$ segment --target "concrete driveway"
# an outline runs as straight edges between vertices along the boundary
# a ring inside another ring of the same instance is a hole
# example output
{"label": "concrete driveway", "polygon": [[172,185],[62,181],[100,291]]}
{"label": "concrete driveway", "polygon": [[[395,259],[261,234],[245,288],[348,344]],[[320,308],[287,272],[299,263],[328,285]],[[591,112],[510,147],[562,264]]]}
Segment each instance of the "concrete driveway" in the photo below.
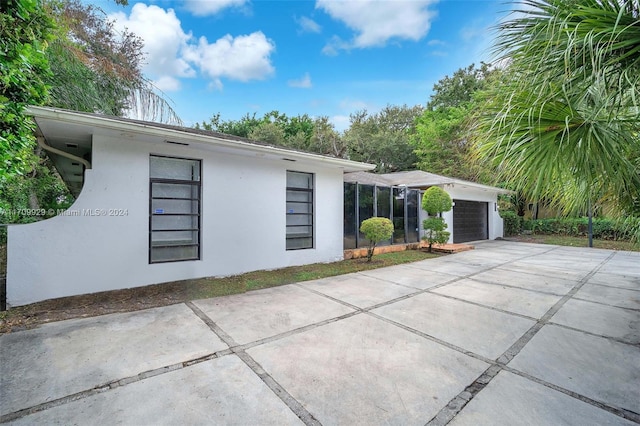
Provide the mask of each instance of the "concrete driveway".
{"label": "concrete driveway", "polygon": [[0,336],[0,421],[15,424],[253,424],[479,425],[640,424],[640,253],[620,252],[494,241],[478,243],[473,251],[410,264],[150,310],[52,323],[35,329]]}

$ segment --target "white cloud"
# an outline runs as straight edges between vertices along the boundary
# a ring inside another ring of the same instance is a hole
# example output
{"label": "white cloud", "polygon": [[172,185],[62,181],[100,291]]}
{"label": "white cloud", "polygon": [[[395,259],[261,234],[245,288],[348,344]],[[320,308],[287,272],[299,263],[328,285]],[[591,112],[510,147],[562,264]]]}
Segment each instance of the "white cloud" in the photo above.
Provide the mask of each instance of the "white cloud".
{"label": "white cloud", "polygon": [[164,75],[153,81],[154,86],[160,90],[164,92],[170,92],[179,90],[181,85],[179,80],[174,77]]}
{"label": "white cloud", "polygon": [[431,39],[433,40],[429,40],[427,43],[428,46],[445,46],[447,43],[441,40],[435,39]]}
{"label": "white cloud", "polygon": [[186,55],[187,59],[197,65],[204,74],[215,80],[223,77],[244,82],[248,81],[265,79],[274,73],[274,68],[271,63],[270,56],[275,49],[275,44],[265,36],[262,32],[258,31],[251,34],[234,37],[228,34],[211,44],[207,41],[206,37],[201,37],[197,46],[190,46]]}
{"label": "white cloud", "polygon": [[300,79],[296,80],[289,80],[287,84],[291,87],[298,88],[311,88],[312,84],[310,76],[308,72],[307,71]]}
{"label": "white cloud", "polygon": [[210,16],[218,13],[225,8],[234,7],[239,7],[243,6],[248,2],[245,0],[186,0],[184,4],[186,9],[196,16]]}
{"label": "white cloud", "polygon": [[195,77],[195,71],[180,55],[187,42],[191,39],[191,35],[184,32],[180,21],[176,16],[173,9],[165,10],[157,6],[138,3],[133,6],[129,17],[123,11],[109,16],[117,29],[125,28],[142,38],[144,44],[145,62],[143,66],[143,71],[156,81],[162,83],[168,83],[172,77],[175,81],[165,87],[168,91],[179,89],[179,82],[174,77]]}
{"label": "white cloud", "polygon": [[[391,1],[371,0],[346,1],[324,0],[317,0],[316,7],[323,10],[336,20],[342,21],[356,33],[349,46],[353,48],[361,48],[377,46],[383,46],[391,39],[419,40],[427,34],[430,28],[431,21],[436,13],[427,9],[435,0]],[[330,42],[329,47],[322,51],[329,55],[337,49],[346,49],[347,46]]]}
{"label": "white cloud", "polygon": [[[144,43],[145,63],[142,69],[146,76],[153,80],[155,85],[163,91],[175,91],[180,89],[180,79],[195,77],[198,71],[211,79],[209,88],[213,90],[222,90],[222,79],[226,78],[245,82],[251,80],[267,78],[275,72],[270,57],[276,45],[261,32],[233,37],[228,34],[212,43],[202,36],[196,43],[191,33],[185,33],[173,9],[165,10],[157,6],[138,3],[133,6],[129,16],[121,12],[109,16],[116,28],[121,30],[125,28],[141,37]],[[232,4],[228,1],[224,4]]]}
{"label": "white cloud", "polygon": [[300,27],[300,32],[317,33],[321,33],[321,26],[313,20],[307,17],[303,16],[302,18],[296,19],[296,21]]}

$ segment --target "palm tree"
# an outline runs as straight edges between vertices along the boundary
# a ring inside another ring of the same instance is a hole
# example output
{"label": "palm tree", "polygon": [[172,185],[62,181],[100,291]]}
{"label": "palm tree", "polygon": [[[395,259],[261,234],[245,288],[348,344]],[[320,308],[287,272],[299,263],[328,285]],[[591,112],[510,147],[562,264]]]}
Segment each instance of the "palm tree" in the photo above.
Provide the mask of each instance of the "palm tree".
{"label": "palm tree", "polygon": [[545,199],[556,203],[567,213],[583,212],[598,200],[606,199],[613,202],[619,212],[632,210],[640,197],[640,142],[639,138],[640,66],[640,7],[637,0],[524,0],[512,19],[499,26],[495,49],[500,61],[508,64],[504,82],[484,93],[484,107],[478,120],[477,151],[482,158],[491,160],[499,171],[499,177],[510,182],[534,199]]}

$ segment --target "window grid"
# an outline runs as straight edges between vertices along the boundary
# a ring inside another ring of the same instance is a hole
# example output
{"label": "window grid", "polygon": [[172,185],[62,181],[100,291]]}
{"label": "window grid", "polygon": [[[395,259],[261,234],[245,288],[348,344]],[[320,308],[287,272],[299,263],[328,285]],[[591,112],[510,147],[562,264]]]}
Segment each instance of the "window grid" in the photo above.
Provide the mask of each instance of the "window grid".
{"label": "window grid", "polygon": [[[149,210],[149,263],[162,263],[200,259],[201,219],[201,162],[197,160],[185,159],[171,157],[151,156],[152,161],[156,158],[166,158],[178,162],[182,159],[186,164],[191,163],[191,180],[156,177],[150,177],[149,189],[150,193]],[[155,202],[177,201],[188,202],[188,209],[192,212],[163,212],[167,205],[162,208],[154,207]],[[161,223],[162,219],[168,217],[178,219],[185,218],[189,224],[185,226],[162,227]],[[173,197],[164,195],[155,195],[154,185],[163,184],[162,192],[172,191],[179,192],[188,188],[189,196],[182,195]],[[155,240],[154,236],[158,236],[175,234],[174,239]],[[169,253],[172,249],[175,254],[162,256],[163,251]],[[190,237],[184,236],[191,233]]]}
{"label": "window grid", "polygon": [[[293,171],[287,171],[286,204],[286,226],[287,230],[286,235],[286,250],[292,250],[309,249],[314,247],[313,241],[314,237],[314,201],[313,184],[314,178],[313,174]],[[306,187],[298,185],[292,184],[296,181],[296,177],[303,177],[306,183]],[[305,206],[302,212],[296,210],[295,206]]]}

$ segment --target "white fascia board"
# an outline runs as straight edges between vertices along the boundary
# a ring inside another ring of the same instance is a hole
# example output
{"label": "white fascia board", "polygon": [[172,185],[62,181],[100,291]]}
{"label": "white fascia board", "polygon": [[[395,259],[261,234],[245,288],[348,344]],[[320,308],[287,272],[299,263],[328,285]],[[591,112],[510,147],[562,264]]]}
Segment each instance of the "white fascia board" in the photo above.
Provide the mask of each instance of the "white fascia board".
{"label": "white fascia board", "polygon": [[323,164],[329,166],[341,168],[346,172],[373,170],[377,165],[349,160],[290,150],[283,148],[259,145],[237,140],[229,140],[212,136],[186,132],[154,126],[153,123],[146,124],[122,121],[105,116],[86,115],[81,112],[76,112],[51,108],[30,106],[27,111],[31,115],[37,118],[52,119],[59,121],[85,125],[92,127],[98,127],[113,130],[156,137],[163,141],[182,142],[189,144],[194,143],[238,149],[249,152],[280,156],[284,159],[290,159]]}

